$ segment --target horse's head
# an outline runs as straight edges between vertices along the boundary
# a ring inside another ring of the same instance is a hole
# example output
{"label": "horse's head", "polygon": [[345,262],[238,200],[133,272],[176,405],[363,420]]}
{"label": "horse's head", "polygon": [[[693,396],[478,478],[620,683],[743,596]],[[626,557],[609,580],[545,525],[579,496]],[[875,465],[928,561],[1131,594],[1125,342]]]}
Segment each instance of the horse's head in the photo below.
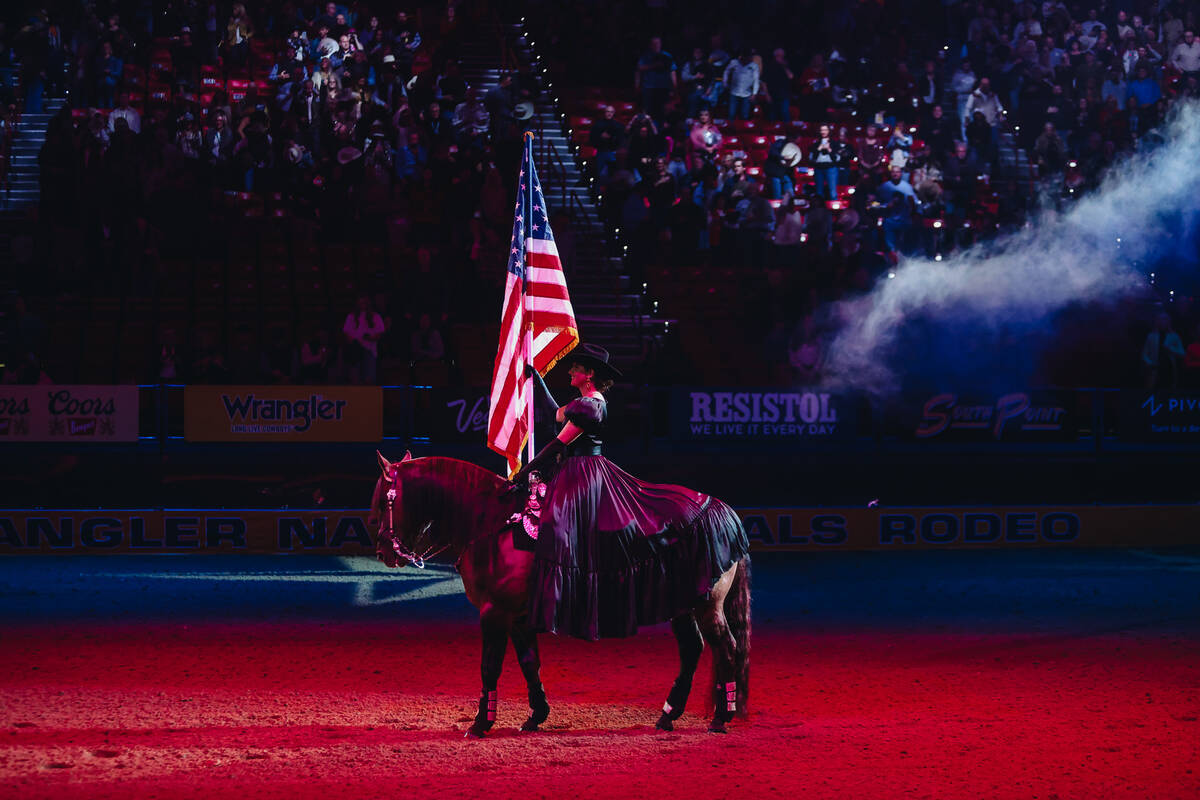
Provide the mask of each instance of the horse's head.
{"label": "horse's head", "polygon": [[421,567],[425,561],[444,553],[452,558],[457,556],[475,531],[500,530],[503,518],[510,512],[498,497],[499,490],[504,484],[503,479],[491,472],[475,465],[453,459],[436,457],[415,459],[408,452],[399,462],[392,462],[377,452],[381,474],[377,481],[368,522],[376,531],[377,556],[388,566],[395,567],[411,564]]}

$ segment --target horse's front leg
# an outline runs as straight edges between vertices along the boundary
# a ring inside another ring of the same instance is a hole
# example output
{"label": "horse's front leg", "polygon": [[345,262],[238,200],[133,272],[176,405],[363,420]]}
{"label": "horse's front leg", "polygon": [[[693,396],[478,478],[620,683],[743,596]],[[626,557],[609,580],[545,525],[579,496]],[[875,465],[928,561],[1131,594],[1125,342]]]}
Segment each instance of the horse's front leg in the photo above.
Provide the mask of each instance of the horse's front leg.
{"label": "horse's front leg", "polygon": [[495,723],[497,710],[497,687],[508,642],[509,617],[487,604],[481,611],[480,618],[482,637],[482,652],[481,667],[482,687],[478,710],[475,720],[466,733],[467,737],[482,738]]}
{"label": "horse's front leg", "polygon": [[682,716],[692,685],[694,675],[704,647],[704,641],[695,617],[691,612],[675,618],[671,621],[672,630],[677,641],[680,661],[680,670],[666,701],[659,719],[656,724],[656,728],[667,731],[673,730],[673,721]]}
{"label": "horse's front leg", "polygon": [[511,639],[527,684],[530,709],[530,716],[521,727],[522,732],[530,732],[538,730],[538,726],[548,718],[550,709],[540,677],[540,658],[536,634],[532,632],[523,624],[514,624],[511,631]]}

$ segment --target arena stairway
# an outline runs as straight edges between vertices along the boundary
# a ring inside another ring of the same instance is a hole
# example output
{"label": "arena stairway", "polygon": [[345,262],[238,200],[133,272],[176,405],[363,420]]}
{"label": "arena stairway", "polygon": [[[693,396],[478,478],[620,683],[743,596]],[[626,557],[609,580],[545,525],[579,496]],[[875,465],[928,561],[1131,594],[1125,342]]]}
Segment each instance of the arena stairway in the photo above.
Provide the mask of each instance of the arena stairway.
{"label": "arena stairway", "polygon": [[[535,160],[544,195],[552,214],[565,213],[571,218],[571,231],[556,230],[575,313],[584,339],[607,348],[619,364],[634,365],[643,358],[645,339],[654,335],[663,320],[647,312],[640,287],[633,284],[614,243],[609,240],[584,172],[580,169],[563,128],[563,112],[544,80],[539,79],[539,90],[530,129],[536,133]],[[459,62],[468,84],[485,92],[496,86],[503,66],[500,40],[507,42],[509,50],[522,64],[532,65],[534,75],[541,75],[534,53],[522,37],[520,25],[483,26],[459,45]]]}
{"label": "arena stairway", "polygon": [[[1029,195],[1036,191],[1036,176],[1025,148],[1020,147],[1012,130],[1007,125],[1002,125],[998,137],[997,160],[995,167],[997,174],[992,177],[998,180],[1010,178],[1016,181],[1021,191]],[[961,124],[957,111],[957,94],[950,89],[950,65],[943,65],[941,103],[945,116],[956,124]]]}
{"label": "arena stairway", "polygon": [[47,127],[51,119],[66,103],[65,98],[48,98],[44,101],[44,113],[26,113],[22,115],[20,125],[13,141],[10,172],[0,195],[0,210],[18,212],[36,205],[40,197],[40,177],[39,154],[45,139]]}

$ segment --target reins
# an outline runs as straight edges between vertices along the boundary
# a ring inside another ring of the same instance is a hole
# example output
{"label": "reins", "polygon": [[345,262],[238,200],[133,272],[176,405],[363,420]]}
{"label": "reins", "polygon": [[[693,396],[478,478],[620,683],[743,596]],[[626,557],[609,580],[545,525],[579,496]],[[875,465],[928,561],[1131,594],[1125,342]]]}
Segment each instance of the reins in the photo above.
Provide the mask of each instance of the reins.
{"label": "reins", "polygon": [[[398,556],[419,569],[425,569],[426,561],[434,558],[451,547],[452,542],[447,542],[435,550],[432,544],[419,553],[415,552],[417,545],[433,526],[433,520],[428,520],[422,527],[414,542],[414,551],[406,548],[395,531],[394,518],[394,502],[398,495],[395,484],[399,481],[399,470],[393,476],[390,487],[385,494],[387,505],[387,528],[381,531],[381,535],[387,538],[393,551]],[[471,547],[493,535],[498,535],[503,532],[504,527],[494,531],[486,530],[463,543],[462,552],[454,563],[456,571],[466,553]]]}

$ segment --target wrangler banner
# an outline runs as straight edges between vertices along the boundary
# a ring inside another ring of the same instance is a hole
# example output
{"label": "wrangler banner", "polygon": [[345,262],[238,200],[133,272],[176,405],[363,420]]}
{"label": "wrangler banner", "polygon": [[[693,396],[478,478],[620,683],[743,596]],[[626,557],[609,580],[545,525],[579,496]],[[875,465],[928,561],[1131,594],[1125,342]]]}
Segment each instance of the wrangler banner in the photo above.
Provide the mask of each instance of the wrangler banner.
{"label": "wrangler banner", "polygon": [[189,441],[264,442],[379,442],[383,431],[382,390],[377,387],[310,386],[188,386],[184,393],[185,439]]}
{"label": "wrangler banner", "polygon": [[86,385],[0,386],[0,442],[125,442],[138,440],[138,387],[132,386]]}
{"label": "wrangler banner", "polygon": [[[753,551],[895,551],[957,549],[1140,547],[1200,544],[1200,507],[1194,505],[1158,506],[863,508],[824,508],[740,509]],[[163,509],[108,511],[110,510],[0,510],[0,554],[209,553],[258,553],[348,555],[373,555],[373,531],[366,509],[306,510]]]}

